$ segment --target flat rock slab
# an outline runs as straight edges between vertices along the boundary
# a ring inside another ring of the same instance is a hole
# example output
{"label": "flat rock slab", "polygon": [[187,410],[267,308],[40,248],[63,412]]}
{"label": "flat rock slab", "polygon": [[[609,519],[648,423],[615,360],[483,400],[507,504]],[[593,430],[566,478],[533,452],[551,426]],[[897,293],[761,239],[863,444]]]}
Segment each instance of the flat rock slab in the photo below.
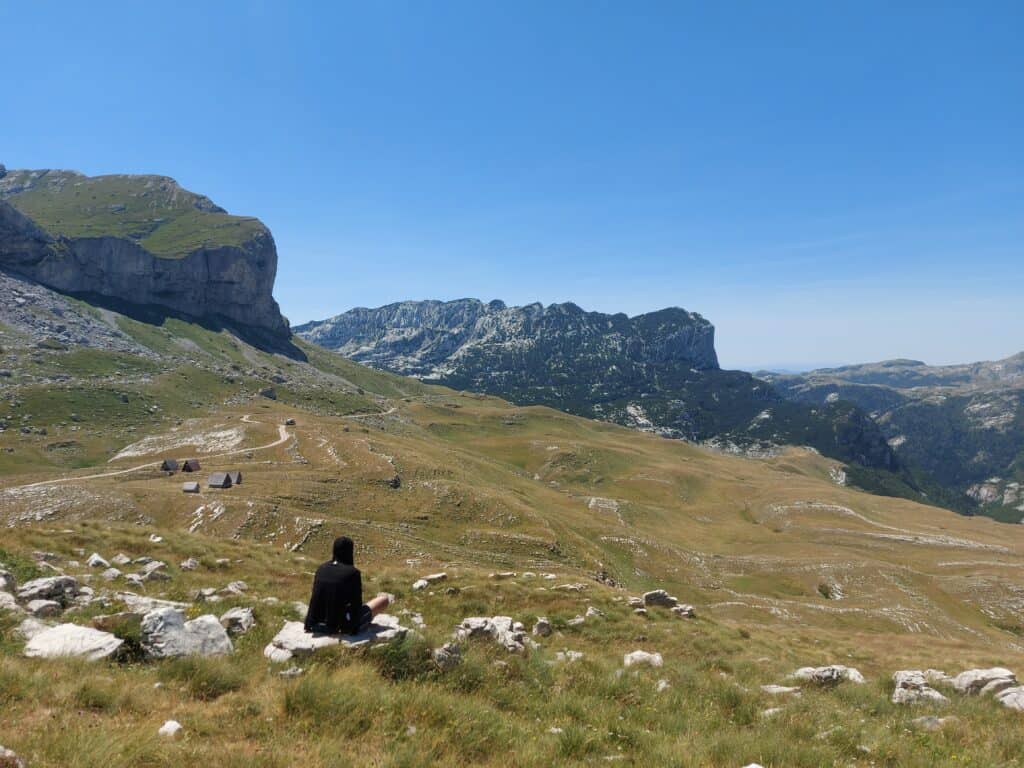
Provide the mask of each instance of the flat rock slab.
{"label": "flat rock slab", "polygon": [[62,624],[34,634],[26,645],[24,652],[27,657],[42,658],[77,657],[92,661],[107,658],[115,654],[124,642],[110,633],[74,624]]}
{"label": "flat rock slab", "polygon": [[264,656],[273,662],[286,662],[295,657],[303,657],[311,655],[319,649],[340,644],[347,647],[359,647],[390,642],[405,636],[409,630],[401,625],[397,617],[387,614],[378,614],[365,631],[351,635],[316,635],[306,632],[303,622],[287,621],[279,632],[264,649]]}
{"label": "flat rock slab", "polygon": [[955,676],[952,680],[953,688],[959,692],[969,694],[979,694],[991,683],[998,681],[1005,681],[1010,683],[1009,687],[1016,684],[1015,674],[1011,670],[1004,668],[990,668],[986,669],[975,669],[967,670]]}
{"label": "flat rock slab", "polygon": [[865,679],[857,669],[840,665],[829,665],[821,667],[806,667],[799,669],[791,675],[791,678],[805,682],[809,682],[826,687],[836,685],[842,682],[849,682],[863,685]]}
{"label": "flat rock slab", "polygon": [[21,601],[28,602],[35,600],[55,600],[66,605],[79,591],[79,583],[75,578],[68,576],[52,576],[32,580],[22,585],[17,592],[17,596]]}
{"label": "flat rock slab", "polygon": [[910,704],[920,702],[945,703],[949,699],[929,685],[929,677],[921,670],[904,670],[895,672],[892,678],[895,686],[891,701],[896,704]]}

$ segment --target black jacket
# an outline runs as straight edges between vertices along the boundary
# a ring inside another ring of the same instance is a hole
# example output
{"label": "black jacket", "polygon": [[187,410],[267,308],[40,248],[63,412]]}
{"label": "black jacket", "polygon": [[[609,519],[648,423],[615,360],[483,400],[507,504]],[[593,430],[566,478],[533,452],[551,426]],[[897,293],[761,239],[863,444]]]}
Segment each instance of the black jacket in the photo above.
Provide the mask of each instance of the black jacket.
{"label": "black jacket", "polygon": [[351,541],[345,540],[349,546],[335,544],[334,559],[319,566],[315,575],[309,607],[305,621],[305,630],[319,634],[351,633],[357,630],[362,606],[362,587],[360,571],[352,564]]}

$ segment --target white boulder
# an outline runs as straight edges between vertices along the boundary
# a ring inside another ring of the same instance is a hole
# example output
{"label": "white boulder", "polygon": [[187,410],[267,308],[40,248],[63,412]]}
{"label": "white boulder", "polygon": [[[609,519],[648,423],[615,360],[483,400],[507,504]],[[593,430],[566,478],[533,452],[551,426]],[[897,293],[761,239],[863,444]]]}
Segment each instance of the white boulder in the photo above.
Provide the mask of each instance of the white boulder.
{"label": "white boulder", "polygon": [[840,665],[830,665],[821,667],[802,667],[792,674],[791,678],[824,686],[832,686],[844,682],[860,684],[864,683],[865,679],[857,669]]}
{"label": "white boulder", "polygon": [[166,658],[195,655],[204,656],[225,655],[233,652],[232,643],[220,621],[214,615],[204,615],[190,621],[186,621],[182,612],[174,608],[162,608],[146,613],[141,622],[141,644],[147,657],[152,658]]}
{"label": "white boulder", "polygon": [[13,751],[0,745],[0,768],[27,768],[27,763]]}
{"label": "white boulder", "polygon": [[16,580],[12,573],[4,569],[0,569],[0,592],[9,592],[13,593],[16,589]]}
{"label": "white boulder", "polygon": [[659,653],[651,653],[641,650],[625,654],[623,658],[624,666],[628,668],[633,666],[644,665],[655,667],[659,667],[663,666],[663,656]]}
{"label": "white boulder", "polygon": [[90,628],[73,624],[62,624],[57,626],[48,628],[33,635],[26,645],[24,652],[25,656],[35,658],[77,657],[92,661],[107,658],[115,654],[124,642],[111,634]]}
{"label": "white boulder", "polygon": [[158,735],[165,738],[173,739],[178,737],[182,729],[182,725],[178,722],[174,720],[167,720],[158,730]]}
{"label": "white boulder", "polygon": [[1017,686],[1005,689],[995,694],[995,698],[1005,707],[1018,711],[1024,712],[1024,686]]}
{"label": "white boulder", "polygon": [[198,560],[192,557],[190,557],[183,561],[179,564],[179,568],[184,571],[189,571],[196,570],[200,564]]}
{"label": "white boulder", "polygon": [[412,584],[412,591],[421,591],[429,587],[430,583],[424,579],[419,579]]}
{"label": "white boulder", "polygon": [[955,690],[961,693],[970,694],[978,694],[988,685],[995,681],[1009,681],[1011,685],[1016,684],[1016,678],[1014,673],[1008,669],[1002,668],[990,668],[986,669],[975,669],[967,670],[955,676],[951,682]]}
{"label": "white boulder", "polygon": [[506,616],[497,616],[493,617],[472,617],[466,618],[456,627],[453,638],[457,641],[477,637],[489,637],[510,652],[523,652],[527,646],[534,647],[534,643],[527,635],[523,624]]}
{"label": "white boulder", "polygon": [[891,699],[894,704],[907,704],[921,702],[946,703],[948,699],[943,694],[931,687],[925,673],[919,670],[904,670],[895,672],[892,677],[895,687]]}
{"label": "white boulder", "polygon": [[14,634],[25,640],[30,640],[34,637],[50,628],[50,625],[35,618],[25,618],[14,630]]}
{"label": "white boulder", "polygon": [[21,610],[14,595],[11,594],[5,591],[0,591],[0,610],[17,611]]}
{"label": "white boulder", "polygon": [[457,666],[461,663],[461,650],[458,645],[451,643],[446,643],[432,651],[432,658],[441,671],[447,671]]}
{"label": "white boulder", "polygon": [[110,563],[97,553],[93,552],[86,561],[86,565],[92,568],[98,568],[105,569],[110,567]]}

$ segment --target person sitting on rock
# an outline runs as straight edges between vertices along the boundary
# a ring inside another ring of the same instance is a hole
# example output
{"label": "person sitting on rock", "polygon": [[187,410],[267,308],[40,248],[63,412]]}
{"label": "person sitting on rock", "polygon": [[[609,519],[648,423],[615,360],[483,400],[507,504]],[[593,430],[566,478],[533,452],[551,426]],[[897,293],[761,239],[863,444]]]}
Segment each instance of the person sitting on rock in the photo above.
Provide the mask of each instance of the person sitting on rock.
{"label": "person sitting on rock", "polygon": [[306,631],[316,634],[355,634],[363,630],[371,623],[373,618],[391,603],[391,595],[381,594],[363,605],[361,573],[354,566],[354,542],[345,536],[335,539],[332,559],[320,565],[315,574],[310,602],[304,624]]}

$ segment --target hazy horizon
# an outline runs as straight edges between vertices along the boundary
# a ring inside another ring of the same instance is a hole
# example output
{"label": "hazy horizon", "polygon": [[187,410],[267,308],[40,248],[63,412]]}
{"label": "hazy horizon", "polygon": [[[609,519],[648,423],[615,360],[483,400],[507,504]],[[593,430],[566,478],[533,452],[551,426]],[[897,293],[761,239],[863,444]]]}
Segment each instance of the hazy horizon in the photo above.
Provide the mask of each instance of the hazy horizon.
{"label": "hazy horizon", "polygon": [[[725,367],[810,366],[910,357],[936,365],[1001,358],[1024,348],[1024,100],[1017,98],[1024,73],[1021,6],[897,8],[882,3],[840,7],[810,4],[685,6],[655,3],[642,9],[577,3],[332,5],[318,12],[276,5],[185,3],[169,15],[157,6],[7,5],[0,9],[9,61],[33,62],[6,81],[5,97],[23,119],[6,121],[0,158],[9,168],[71,168],[94,174],[148,172],[169,175],[236,214],[258,216],[273,230],[280,256],[275,295],[294,324],[413,297],[498,297],[510,304],[571,300],[589,310],[635,314],[674,305],[699,312],[715,324],[719,356]],[[61,40],[61,56],[40,55],[39,40]]]}

